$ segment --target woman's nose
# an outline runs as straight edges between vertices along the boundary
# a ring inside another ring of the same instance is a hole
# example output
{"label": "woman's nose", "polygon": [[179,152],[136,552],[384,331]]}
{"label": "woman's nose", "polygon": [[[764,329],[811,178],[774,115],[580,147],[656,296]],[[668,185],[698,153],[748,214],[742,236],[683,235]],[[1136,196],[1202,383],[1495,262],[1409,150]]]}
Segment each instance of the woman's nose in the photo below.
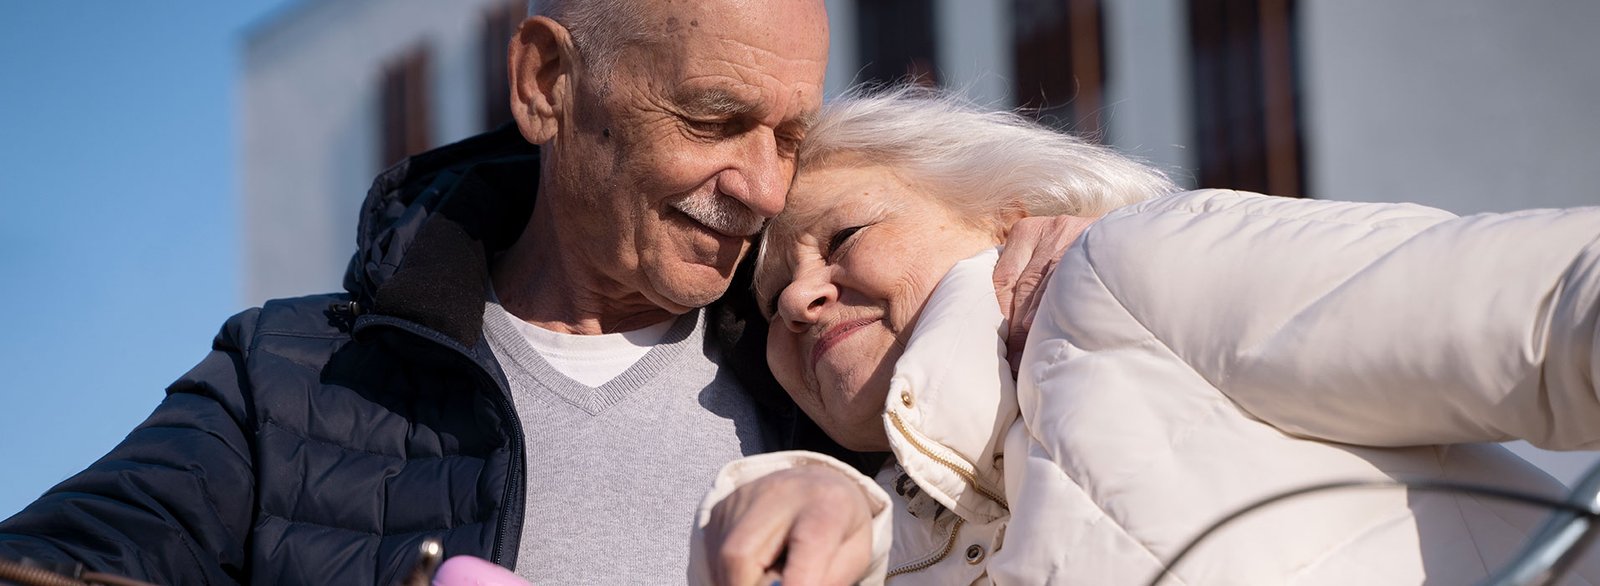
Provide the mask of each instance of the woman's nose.
{"label": "woman's nose", "polygon": [[827,280],[814,275],[810,278],[797,279],[789,284],[780,294],[778,311],[780,316],[791,331],[795,333],[802,333],[818,322],[823,311],[831,303],[837,300],[837,287]]}

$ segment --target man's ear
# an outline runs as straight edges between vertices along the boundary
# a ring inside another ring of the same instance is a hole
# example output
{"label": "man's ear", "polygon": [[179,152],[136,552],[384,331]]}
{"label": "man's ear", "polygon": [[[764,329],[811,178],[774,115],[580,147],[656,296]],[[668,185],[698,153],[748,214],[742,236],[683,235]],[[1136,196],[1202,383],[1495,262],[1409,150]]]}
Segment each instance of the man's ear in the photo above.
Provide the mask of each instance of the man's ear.
{"label": "man's ear", "polygon": [[533,16],[523,21],[508,46],[508,71],[511,93],[511,111],[523,137],[531,144],[543,144],[556,135],[562,114],[572,93],[570,85],[577,56],[569,33],[565,27],[544,16]]}

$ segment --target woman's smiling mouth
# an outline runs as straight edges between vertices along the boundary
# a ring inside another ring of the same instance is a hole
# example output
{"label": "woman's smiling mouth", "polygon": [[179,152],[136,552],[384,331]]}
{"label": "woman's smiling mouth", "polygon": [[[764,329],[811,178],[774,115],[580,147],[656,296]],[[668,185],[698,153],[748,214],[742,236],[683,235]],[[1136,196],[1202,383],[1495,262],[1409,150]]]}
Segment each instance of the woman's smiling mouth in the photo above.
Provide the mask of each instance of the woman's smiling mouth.
{"label": "woman's smiling mouth", "polygon": [[882,320],[879,318],[861,318],[842,322],[829,328],[819,336],[811,351],[809,363],[810,369],[814,372],[822,355],[849,336],[866,326]]}

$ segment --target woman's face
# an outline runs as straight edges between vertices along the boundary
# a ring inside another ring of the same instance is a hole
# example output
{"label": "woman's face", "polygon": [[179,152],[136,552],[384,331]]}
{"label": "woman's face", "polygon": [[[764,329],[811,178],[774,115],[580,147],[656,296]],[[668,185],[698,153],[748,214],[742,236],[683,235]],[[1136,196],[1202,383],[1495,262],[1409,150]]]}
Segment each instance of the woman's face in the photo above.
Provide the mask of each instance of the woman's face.
{"label": "woman's face", "polygon": [[890,376],[919,313],[936,284],[956,262],[999,243],[999,231],[978,220],[958,218],[919,187],[886,168],[842,166],[803,171],[790,189],[785,209],[770,225],[755,280],[758,300],[770,321],[767,358],[772,371],[797,404],[840,444],[857,451],[888,451],[887,439],[880,420]]}

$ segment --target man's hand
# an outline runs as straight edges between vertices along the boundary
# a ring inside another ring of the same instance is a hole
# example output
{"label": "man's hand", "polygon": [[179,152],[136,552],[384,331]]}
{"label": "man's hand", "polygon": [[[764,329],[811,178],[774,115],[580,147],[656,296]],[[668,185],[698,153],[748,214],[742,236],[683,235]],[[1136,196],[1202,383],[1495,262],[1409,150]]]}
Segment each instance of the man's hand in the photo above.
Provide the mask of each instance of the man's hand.
{"label": "man's hand", "polygon": [[993,278],[1001,309],[1005,312],[1009,325],[1006,342],[1007,356],[1014,376],[1018,371],[1025,342],[1042,298],[1044,285],[1054,270],[1062,254],[1097,217],[1089,218],[1063,215],[1059,216],[1023,218],[1013,224],[995,269]]}
{"label": "man's hand", "polygon": [[[707,556],[714,582],[720,586],[751,586],[776,571],[786,586],[849,584],[860,579],[872,562],[872,503],[854,481],[840,472],[824,466],[802,466],[769,474],[736,490],[714,507],[704,532]],[[781,568],[775,566],[782,555]]]}

